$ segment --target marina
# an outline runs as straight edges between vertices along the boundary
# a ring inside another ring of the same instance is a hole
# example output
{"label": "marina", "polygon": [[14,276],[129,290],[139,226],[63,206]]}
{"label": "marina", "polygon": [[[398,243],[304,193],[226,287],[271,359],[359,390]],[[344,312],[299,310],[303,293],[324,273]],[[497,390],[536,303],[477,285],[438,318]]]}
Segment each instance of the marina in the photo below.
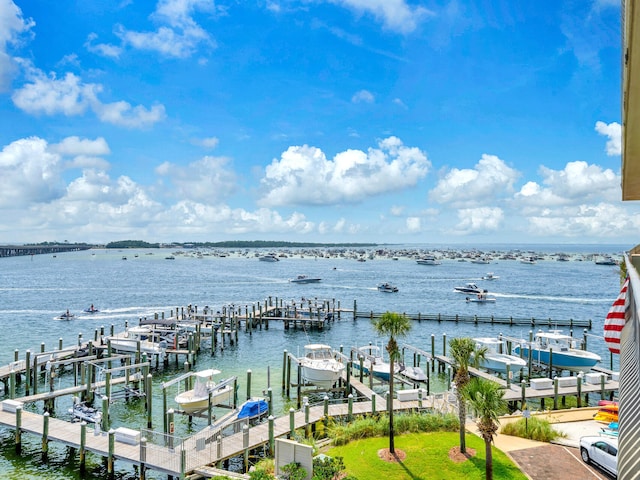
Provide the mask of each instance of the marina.
{"label": "marina", "polygon": [[[112,468],[125,478],[139,478],[143,463],[147,478],[162,478],[209,465],[243,462],[247,451],[241,431],[235,449],[222,445],[222,455],[218,455],[216,440],[196,436],[236,414],[245,399],[266,399],[274,419],[274,436],[287,436],[291,429],[289,413],[283,406],[295,402],[295,428],[310,429],[323,422],[325,395],[332,415],[341,417],[384,408],[384,381],[357,371],[358,356],[350,353],[364,342],[383,343],[372,330],[370,321],[388,310],[404,313],[413,320],[410,338],[404,339],[402,365],[408,375],[398,372],[397,409],[422,408],[454,408],[449,393],[450,377],[445,360],[446,331],[454,327],[457,334],[479,337],[477,333],[523,339],[535,330],[575,329],[601,357],[606,377],[559,376],[577,379],[574,386],[560,379],[557,389],[526,380],[524,399],[550,404],[580,394],[582,403],[611,398],[617,388],[616,359],[607,355],[599,328],[618,287],[615,270],[584,261],[555,262],[551,256],[532,267],[508,260],[493,260],[492,269],[500,274],[490,290],[501,300],[480,316],[452,291],[454,284],[481,283],[487,266],[438,257],[442,264],[426,270],[398,251],[359,263],[356,258],[295,256],[292,252],[267,266],[252,255],[205,256],[196,262],[183,253],[174,252],[175,262],[164,262],[165,253],[127,252],[128,262],[121,262],[122,252],[75,252],[64,255],[8,259],[13,293],[20,291],[23,311],[8,296],[1,298],[0,319],[6,326],[15,319],[30,325],[30,336],[10,335],[2,339],[0,376],[5,400],[18,401],[27,407],[22,412],[40,416],[21,438],[21,451],[41,450],[45,416],[80,427],[69,410],[80,399],[103,414],[98,423],[103,450],[88,442],[85,451],[114,462]],[[174,400],[180,389],[186,390],[185,363],[191,373],[213,368],[223,371],[221,378],[236,377],[237,398],[189,416]],[[332,345],[345,367],[337,384],[328,390],[300,382],[297,362],[305,345],[319,344]],[[145,456],[157,448],[161,453],[169,436],[185,448],[191,439],[208,452],[210,462],[194,467],[191,461],[173,460],[170,467],[143,461],[139,439],[147,438]],[[12,472],[12,464],[24,464],[23,455],[13,455],[16,429],[15,412],[3,412],[5,464],[0,459],[0,471]],[[249,428],[251,455],[269,446],[269,421]],[[61,454],[54,444],[72,446],[79,454],[82,431],[72,429],[74,439],[60,439],[48,434],[50,459]],[[510,400],[516,405],[524,398],[519,376],[514,371],[512,379],[490,376],[506,383]],[[380,295],[372,278],[388,279],[403,288],[393,296]],[[118,351],[110,342],[129,330],[136,346],[132,351]],[[290,285],[291,272],[304,271],[324,281],[307,285]],[[544,290],[548,276],[556,277],[561,265],[567,286]],[[572,280],[588,274],[595,289],[575,291]],[[160,352],[142,350],[144,335],[155,338],[154,343],[166,342]],[[225,265],[227,281],[217,282],[210,266]],[[85,288],[105,276],[113,279],[108,289]],[[124,453],[130,445],[115,437],[119,428],[119,438],[135,437],[137,453]],[[305,396],[310,400],[309,408],[323,412],[305,422]],[[76,316],[67,320],[53,319],[68,308]],[[521,268],[540,271],[520,282]],[[36,272],[41,284],[33,289],[27,285]],[[90,303],[99,306],[99,313],[82,312]],[[282,388],[274,388],[273,379],[282,374]],[[113,431],[114,451],[109,452],[109,431]],[[166,284],[157,281],[158,274],[173,279]],[[94,436],[95,424],[91,424],[86,437]],[[55,284],[65,277],[64,288]],[[369,398],[361,389],[373,391]],[[42,296],[43,287],[52,292]]]}

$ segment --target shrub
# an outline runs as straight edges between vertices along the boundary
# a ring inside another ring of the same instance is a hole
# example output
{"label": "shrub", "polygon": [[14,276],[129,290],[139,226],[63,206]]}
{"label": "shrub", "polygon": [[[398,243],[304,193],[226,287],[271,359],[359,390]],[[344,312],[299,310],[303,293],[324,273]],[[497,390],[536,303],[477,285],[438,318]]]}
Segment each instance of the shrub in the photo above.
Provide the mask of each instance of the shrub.
{"label": "shrub", "polygon": [[281,467],[283,473],[282,478],[285,480],[304,480],[307,474],[306,470],[302,467],[300,463],[296,462],[292,462]]}
{"label": "shrub", "polygon": [[503,426],[501,430],[501,433],[508,435],[516,436],[543,442],[549,442],[556,439],[565,437],[566,435],[554,429],[550,423],[546,420],[534,417],[527,419],[521,419],[515,422],[509,423]]}

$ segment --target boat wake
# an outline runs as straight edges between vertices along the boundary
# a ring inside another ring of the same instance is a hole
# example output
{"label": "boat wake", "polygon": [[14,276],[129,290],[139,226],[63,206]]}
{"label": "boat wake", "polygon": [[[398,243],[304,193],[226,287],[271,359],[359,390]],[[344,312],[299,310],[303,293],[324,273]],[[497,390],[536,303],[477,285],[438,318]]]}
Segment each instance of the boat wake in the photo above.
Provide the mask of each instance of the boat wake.
{"label": "boat wake", "polygon": [[515,298],[520,299],[535,300],[559,302],[571,303],[590,304],[610,304],[615,300],[613,299],[586,297],[571,297],[561,296],[539,295],[514,294],[506,293],[500,293],[491,291],[491,295],[503,298]]}

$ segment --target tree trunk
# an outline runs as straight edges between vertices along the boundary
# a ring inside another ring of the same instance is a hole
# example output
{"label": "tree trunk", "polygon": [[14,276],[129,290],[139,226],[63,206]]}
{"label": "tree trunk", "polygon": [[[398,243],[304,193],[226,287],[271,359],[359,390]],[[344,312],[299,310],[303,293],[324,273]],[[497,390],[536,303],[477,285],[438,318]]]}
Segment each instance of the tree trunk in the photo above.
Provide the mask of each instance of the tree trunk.
{"label": "tree trunk", "polygon": [[493,480],[493,468],[492,457],[491,438],[485,440],[485,456],[486,460],[485,467],[485,472],[486,480]]}
{"label": "tree trunk", "polygon": [[394,361],[393,356],[390,360],[389,385],[389,445],[389,449],[391,454],[395,454],[394,437],[394,424],[393,420],[394,416],[393,400],[394,396],[393,394],[394,380]]}
{"label": "tree trunk", "polygon": [[462,454],[466,454],[466,441],[465,437],[466,431],[466,406],[465,401],[461,393],[460,387],[459,386],[456,395],[458,402],[459,416],[460,428],[459,432],[460,436],[460,451]]}

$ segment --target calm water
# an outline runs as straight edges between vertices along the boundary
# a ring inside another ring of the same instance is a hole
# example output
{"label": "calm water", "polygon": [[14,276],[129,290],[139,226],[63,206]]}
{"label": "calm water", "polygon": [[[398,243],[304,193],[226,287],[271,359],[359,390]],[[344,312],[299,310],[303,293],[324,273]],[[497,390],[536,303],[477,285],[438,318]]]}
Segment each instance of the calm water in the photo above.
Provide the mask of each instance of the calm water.
{"label": "calm water", "polygon": [[[291,255],[276,263],[259,262],[253,255],[197,258],[179,255],[172,262],[164,259],[171,251],[159,250],[116,251],[96,250],[64,254],[0,259],[0,365],[11,362],[17,349],[22,360],[25,350],[39,351],[42,341],[48,350],[56,348],[60,338],[66,346],[76,342],[80,332],[88,339],[102,326],[122,331],[126,321],[134,325],[140,318],[191,304],[201,308],[206,305],[218,310],[224,305],[251,306],[269,297],[290,300],[305,298],[334,299],[345,308],[352,308],[356,301],[358,310],[504,316],[561,319],[592,319],[594,327],[589,336],[589,349],[600,354],[606,367],[610,367],[610,356],[601,337],[604,318],[620,287],[617,267],[598,266],[592,261],[577,261],[581,254],[602,253],[620,254],[630,246],[521,246],[517,248],[549,254],[559,252],[573,254],[569,262],[556,261],[550,256],[534,265],[526,265],[514,260],[494,260],[489,266],[445,259],[440,266],[423,266],[408,258],[378,258],[361,263],[351,259]],[[281,324],[272,322],[269,330],[240,335],[238,344],[214,355],[204,354],[199,357],[197,368],[214,366],[227,375],[239,375],[241,397],[246,393],[246,370],[253,370],[252,394],[259,395],[271,382],[279,407],[285,403],[280,396],[283,351],[298,352],[305,343],[320,342],[348,348],[372,342],[381,343],[367,320],[356,320],[348,314],[323,332],[284,331]],[[52,443],[48,470],[41,464],[39,439],[27,437],[22,457],[13,455],[13,432],[0,429],[0,478],[76,478],[74,462],[63,447]],[[421,322],[414,324],[407,343],[430,351],[431,335],[436,335],[436,349],[442,349],[442,336],[487,336],[501,334],[522,338],[528,336],[528,327],[515,327]],[[113,404],[114,425],[125,424],[135,429],[145,423],[141,404]],[[453,292],[453,287],[475,281],[498,299],[495,304],[465,303],[465,295]],[[290,284],[288,279],[302,273],[323,278],[321,283],[308,285]],[[172,363],[169,368],[154,373],[155,383],[172,378],[180,367]],[[399,287],[399,293],[385,294],[377,291],[376,284],[389,281]],[[125,464],[118,465],[118,478],[134,478],[134,472]],[[55,408],[60,416],[67,410],[70,400],[61,398]],[[66,308],[77,315],[70,321],[55,320]],[[493,282],[482,281],[481,277],[490,271],[501,277]],[[100,476],[103,472],[98,458],[94,458],[93,475]],[[90,315],[81,313],[92,303],[101,313]],[[508,251],[514,247],[488,247],[481,249]],[[177,429],[186,432],[187,424],[178,424]],[[162,429],[162,421],[156,421],[156,427]],[[617,370],[617,356],[612,367]]]}

